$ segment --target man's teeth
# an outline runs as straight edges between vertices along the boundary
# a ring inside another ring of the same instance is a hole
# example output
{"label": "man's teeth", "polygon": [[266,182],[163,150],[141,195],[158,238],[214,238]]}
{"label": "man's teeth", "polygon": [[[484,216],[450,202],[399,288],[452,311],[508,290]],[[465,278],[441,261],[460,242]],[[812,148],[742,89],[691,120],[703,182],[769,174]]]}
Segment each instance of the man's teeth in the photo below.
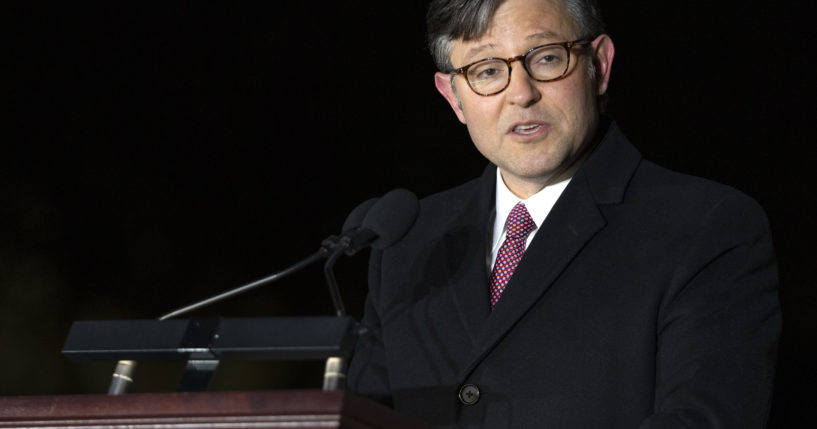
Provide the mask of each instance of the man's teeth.
{"label": "man's teeth", "polygon": [[539,124],[531,124],[527,125],[519,125],[514,128],[514,132],[520,133],[523,134],[530,134],[534,132],[539,128]]}

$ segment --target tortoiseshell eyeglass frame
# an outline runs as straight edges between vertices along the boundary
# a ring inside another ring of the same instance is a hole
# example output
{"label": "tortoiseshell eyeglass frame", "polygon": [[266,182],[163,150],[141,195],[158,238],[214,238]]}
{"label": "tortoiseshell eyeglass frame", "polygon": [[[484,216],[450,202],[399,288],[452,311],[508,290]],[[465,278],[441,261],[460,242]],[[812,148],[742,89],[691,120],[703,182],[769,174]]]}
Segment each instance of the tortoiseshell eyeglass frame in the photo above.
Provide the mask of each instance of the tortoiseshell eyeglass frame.
{"label": "tortoiseshell eyeglass frame", "polygon": [[[453,75],[463,75],[470,89],[475,93],[482,96],[492,96],[500,93],[506,89],[510,83],[512,68],[511,63],[518,61],[522,64],[529,77],[539,82],[551,82],[559,80],[565,77],[570,67],[571,49],[576,46],[586,45],[592,43],[592,40],[586,39],[579,39],[579,40],[541,45],[532,48],[523,54],[506,59],[491,57],[482,59],[448,72]],[[534,78],[529,71],[525,60],[530,53],[543,47],[559,46],[564,48],[567,53],[567,59],[565,68],[561,74],[554,78],[542,80]],[[467,72],[469,68],[477,64],[488,61],[493,61],[497,60],[505,62],[508,68],[508,78],[506,84],[500,89],[494,92],[486,94],[481,93],[476,90],[467,76]]]}

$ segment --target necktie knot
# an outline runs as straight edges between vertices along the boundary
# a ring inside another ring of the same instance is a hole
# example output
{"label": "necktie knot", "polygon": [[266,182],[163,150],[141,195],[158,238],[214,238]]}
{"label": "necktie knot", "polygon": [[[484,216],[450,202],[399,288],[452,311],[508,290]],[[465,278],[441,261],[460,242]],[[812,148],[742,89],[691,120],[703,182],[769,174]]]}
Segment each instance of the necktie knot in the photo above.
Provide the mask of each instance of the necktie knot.
{"label": "necktie knot", "polygon": [[514,239],[519,238],[526,237],[536,228],[536,224],[531,217],[524,204],[520,202],[514,206],[508,217],[507,224],[507,236]]}

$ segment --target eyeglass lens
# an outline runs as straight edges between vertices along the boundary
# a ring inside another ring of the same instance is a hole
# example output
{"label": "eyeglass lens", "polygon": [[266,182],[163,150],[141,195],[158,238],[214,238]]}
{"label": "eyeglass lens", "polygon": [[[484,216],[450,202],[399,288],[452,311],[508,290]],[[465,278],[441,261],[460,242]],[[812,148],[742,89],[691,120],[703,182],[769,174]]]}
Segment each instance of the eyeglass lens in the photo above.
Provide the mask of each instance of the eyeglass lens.
{"label": "eyeglass lens", "polygon": [[[563,46],[543,46],[528,53],[525,58],[525,64],[531,78],[542,81],[551,80],[561,77],[567,70],[568,64],[568,50]],[[492,94],[500,91],[508,85],[510,78],[508,64],[505,60],[497,59],[489,59],[471,65],[467,71],[467,78],[472,89],[480,94]]]}

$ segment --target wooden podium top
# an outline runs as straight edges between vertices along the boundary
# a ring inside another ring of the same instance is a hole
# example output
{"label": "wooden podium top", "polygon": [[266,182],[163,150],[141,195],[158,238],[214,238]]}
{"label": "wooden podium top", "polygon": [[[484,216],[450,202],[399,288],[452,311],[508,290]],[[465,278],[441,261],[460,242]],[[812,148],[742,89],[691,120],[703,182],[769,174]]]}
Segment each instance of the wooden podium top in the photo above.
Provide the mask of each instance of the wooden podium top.
{"label": "wooden podium top", "polygon": [[426,427],[410,421],[393,410],[369,400],[344,391],[284,390],[280,391],[167,393],[129,394],[116,396],[102,395],[83,395],[0,397],[0,428],[60,427],[83,428],[315,428],[348,428],[352,429],[377,428],[411,429]]}

